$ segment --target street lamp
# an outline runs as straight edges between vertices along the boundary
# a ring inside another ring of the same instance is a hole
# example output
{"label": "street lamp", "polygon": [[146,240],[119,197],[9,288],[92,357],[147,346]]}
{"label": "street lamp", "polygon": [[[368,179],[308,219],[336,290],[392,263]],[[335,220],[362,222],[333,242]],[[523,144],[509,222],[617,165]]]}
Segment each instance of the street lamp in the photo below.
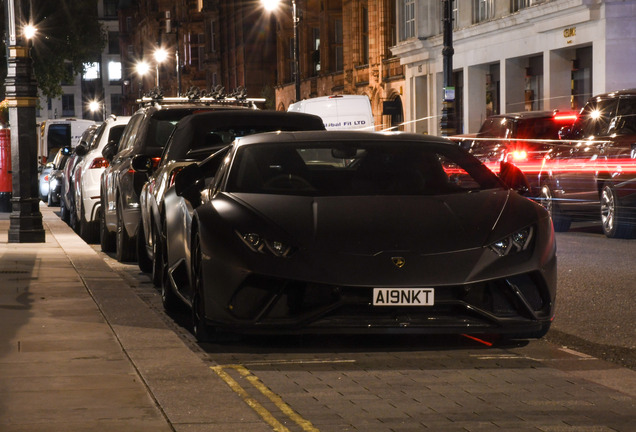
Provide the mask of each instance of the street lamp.
{"label": "street lamp", "polygon": [[[32,73],[32,63],[29,53],[29,41],[23,23],[29,23],[31,18],[31,2],[26,0],[4,0],[4,11],[6,35],[5,41],[7,49],[7,73],[5,83],[6,98],[9,108],[9,122],[11,126],[12,196],[11,201],[12,207],[8,236],[8,243],[45,243],[45,232],[42,221],[42,215],[39,209],[39,198],[37,178],[37,146],[36,126],[37,84]],[[33,36],[31,25],[28,34]]]}
{"label": "street lamp", "polygon": [[96,100],[91,100],[88,105],[89,109],[93,115],[96,113],[100,111],[102,112],[102,120],[105,120],[105,108],[104,104]]}
{"label": "street lamp", "polygon": [[146,74],[150,71],[150,67],[148,63],[144,61],[140,61],[136,63],[135,68],[136,72],[139,77],[139,96],[141,99],[143,92],[143,79]]}
{"label": "street lamp", "polygon": [[[293,34],[293,62],[294,68],[295,90],[295,96],[296,102],[300,100],[300,81],[299,58],[299,24],[300,18],[298,17],[296,0],[291,0],[292,8]],[[270,12],[277,10],[283,0],[261,0],[261,3],[264,9]]]}
{"label": "street lamp", "polygon": [[168,57],[168,53],[166,49],[160,47],[156,49],[154,53],[154,57],[156,62],[156,86],[159,87],[159,65],[164,62],[167,58]]}

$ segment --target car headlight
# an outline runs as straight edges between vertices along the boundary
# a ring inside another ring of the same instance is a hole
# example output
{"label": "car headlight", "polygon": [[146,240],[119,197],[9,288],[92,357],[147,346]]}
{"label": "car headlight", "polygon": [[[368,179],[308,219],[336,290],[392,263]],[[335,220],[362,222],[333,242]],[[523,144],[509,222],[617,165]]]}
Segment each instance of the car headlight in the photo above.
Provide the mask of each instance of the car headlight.
{"label": "car headlight", "polygon": [[259,234],[255,233],[249,233],[245,234],[235,231],[238,236],[248,248],[254,252],[264,253],[267,251],[277,257],[288,257],[292,252],[293,248],[286,244],[277,240],[273,240],[265,238]]}
{"label": "car headlight", "polygon": [[495,253],[501,257],[526,250],[529,246],[531,244],[534,232],[534,227],[530,226],[518,231],[507,237],[489,245],[489,248]]}

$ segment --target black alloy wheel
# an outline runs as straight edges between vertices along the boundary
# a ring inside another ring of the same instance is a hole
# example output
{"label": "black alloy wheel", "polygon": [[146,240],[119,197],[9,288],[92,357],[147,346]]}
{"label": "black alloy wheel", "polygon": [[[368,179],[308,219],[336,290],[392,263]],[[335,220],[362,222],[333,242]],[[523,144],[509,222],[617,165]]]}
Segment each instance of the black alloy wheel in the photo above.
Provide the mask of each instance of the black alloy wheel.
{"label": "black alloy wheel", "polygon": [[569,230],[571,225],[571,219],[563,214],[560,209],[558,204],[555,200],[552,192],[548,184],[543,184],[541,188],[539,200],[541,204],[550,214],[552,219],[554,230],[557,232],[565,232]]}

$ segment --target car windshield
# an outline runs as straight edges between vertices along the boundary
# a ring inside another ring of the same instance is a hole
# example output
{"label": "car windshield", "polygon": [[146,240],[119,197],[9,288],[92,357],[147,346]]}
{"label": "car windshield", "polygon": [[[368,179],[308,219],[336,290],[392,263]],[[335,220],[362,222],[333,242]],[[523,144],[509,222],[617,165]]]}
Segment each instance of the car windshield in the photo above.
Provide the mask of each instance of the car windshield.
{"label": "car windshield", "polygon": [[457,147],[442,144],[403,142],[316,142],[285,144],[258,144],[239,147],[232,163],[225,191],[247,193],[322,196],[385,195],[441,195],[453,193],[471,192],[504,187],[498,178],[475,158]]}

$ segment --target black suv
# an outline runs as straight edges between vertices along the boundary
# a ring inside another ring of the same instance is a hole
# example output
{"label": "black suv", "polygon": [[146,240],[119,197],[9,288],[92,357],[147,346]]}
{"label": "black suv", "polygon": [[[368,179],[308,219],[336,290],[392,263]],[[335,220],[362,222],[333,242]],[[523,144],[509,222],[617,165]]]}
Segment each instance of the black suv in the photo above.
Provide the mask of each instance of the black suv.
{"label": "black suv", "polygon": [[494,171],[498,171],[500,162],[510,162],[518,166],[525,174],[533,191],[528,196],[537,197],[539,190],[537,178],[544,156],[559,139],[559,131],[564,127],[571,126],[577,117],[576,112],[563,112],[555,110],[553,111],[534,111],[510,113],[493,115],[486,118],[478,133],[471,138],[464,138],[462,145]]}
{"label": "black suv", "polygon": [[562,142],[546,155],[545,166],[540,174],[542,203],[551,212],[555,231],[567,231],[572,220],[601,220],[604,234],[608,237],[629,238],[636,236],[636,88],[598,95],[589,99],[572,127],[562,129],[561,134]]}
{"label": "black suv", "polygon": [[164,98],[159,96],[154,98],[145,98],[141,101],[143,106],[133,114],[122,135],[120,142],[107,145],[101,153],[109,163],[101,178],[100,195],[102,211],[100,217],[100,237],[101,249],[106,252],[115,251],[117,261],[132,261],[136,259],[136,239],[140,225],[140,214],[139,194],[148,177],[147,172],[138,172],[131,166],[134,156],[145,155],[153,161],[158,162],[167,141],[179,120],[193,113],[229,109],[254,109],[254,100],[229,98]]}

